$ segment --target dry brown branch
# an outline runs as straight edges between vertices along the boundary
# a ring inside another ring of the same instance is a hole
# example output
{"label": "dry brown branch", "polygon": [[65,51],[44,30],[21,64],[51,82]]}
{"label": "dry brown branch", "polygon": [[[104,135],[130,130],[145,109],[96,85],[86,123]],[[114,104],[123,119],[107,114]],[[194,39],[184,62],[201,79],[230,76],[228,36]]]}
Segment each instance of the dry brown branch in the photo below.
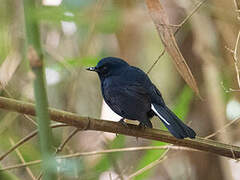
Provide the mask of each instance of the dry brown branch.
{"label": "dry brown branch", "polygon": [[[25,118],[30,121],[30,122],[36,126],[38,126],[38,124],[29,116],[25,114],[23,114],[24,118]],[[8,90],[3,87],[2,87],[3,89],[3,90],[7,95],[9,98],[14,98]],[[2,86],[2,83],[1,85]],[[0,158],[0,160],[1,160],[1,159]]]}
{"label": "dry brown branch", "polygon": [[[102,120],[86,117],[82,117],[76,114],[68,112],[57,110],[50,107],[49,112],[52,120],[70,125],[83,130],[92,130],[108,132],[143,138],[154,140],[161,141],[173,144],[179,146],[187,147],[212,153],[216,155],[219,155],[232,158],[237,157],[235,158],[240,158],[240,147],[226,144],[211,140],[206,139],[199,137],[194,138],[196,139],[177,139],[170,134],[169,132],[155,129],[145,128],[144,129],[138,126],[134,125],[129,125],[126,127],[117,122]],[[15,100],[3,97],[0,97],[0,108],[25,114],[31,115],[35,115],[35,110],[33,104]],[[234,157],[233,152],[235,155]]]}

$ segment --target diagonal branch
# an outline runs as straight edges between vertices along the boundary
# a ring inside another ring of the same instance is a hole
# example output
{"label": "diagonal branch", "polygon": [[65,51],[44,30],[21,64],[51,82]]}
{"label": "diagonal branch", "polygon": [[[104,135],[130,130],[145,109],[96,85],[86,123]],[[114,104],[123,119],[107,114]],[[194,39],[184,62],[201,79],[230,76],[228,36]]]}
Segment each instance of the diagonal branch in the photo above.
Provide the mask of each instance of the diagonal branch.
{"label": "diagonal branch", "polygon": [[[21,161],[22,163],[26,163],[22,155],[19,150],[20,149],[15,149],[17,155]],[[31,170],[29,167],[26,167],[26,170],[29,175],[31,178],[31,179],[36,180],[36,179]],[[11,144],[14,145],[15,144],[12,138],[9,138]]]}
{"label": "diagonal branch", "polygon": [[161,163],[162,161],[166,159],[167,156],[166,156],[169,151],[169,147],[161,156],[160,158],[144,167],[144,168],[141,169],[136,172],[135,172],[128,176],[130,177],[127,178],[132,179],[137,176],[154,167]]}
{"label": "diagonal branch", "polygon": [[[108,132],[149,139],[154,140],[161,141],[173,144],[179,146],[187,147],[207,152],[214,153],[214,154],[235,159],[240,157],[240,147],[235,146],[226,144],[211,140],[206,139],[199,137],[195,139],[177,139],[168,132],[160,130],[146,128],[144,129],[134,125],[128,125],[128,127],[123,126],[119,123],[110,121],[102,120],[86,117],[82,117],[76,114],[68,112],[57,110],[50,107],[49,112],[52,120],[70,125],[83,130],[92,130]],[[35,115],[34,104],[3,97],[0,97],[0,108],[30,115]]]}
{"label": "diagonal branch", "polygon": [[[5,158],[13,151],[23,144],[25,143],[32,138],[37,135],[38,131],[39,130],[35,130],[29,134],[25,137],[23,138],[14,145],[6,152],[2,155],[0,155],[0,161],[1,161]],[[68,126],[65,124],[55,124],[51,125],[51,128],[54,128]]]}

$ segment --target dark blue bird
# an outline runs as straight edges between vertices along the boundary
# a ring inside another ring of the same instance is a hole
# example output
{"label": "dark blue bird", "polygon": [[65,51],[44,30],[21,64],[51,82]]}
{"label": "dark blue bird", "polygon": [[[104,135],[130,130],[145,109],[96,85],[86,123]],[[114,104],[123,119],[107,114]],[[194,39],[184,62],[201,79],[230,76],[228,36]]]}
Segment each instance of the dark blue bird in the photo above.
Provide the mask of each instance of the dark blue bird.
{"label": "dark blue bird", "polygon": [[159,118],[167,128],[175,137],[180,139],[188,137],[191,138],[195,138],[196,134],[191,128],[186,125],[165,105],[164,101],[160,92],[156,87],[151,81],[145,72],[136,67],[130,65],[122,59],[113,57],[108,57],[100,60],[96,67],[87,68],[87,70],[94,71],[98,73],[101,83],[101,88],[103,97],[105,101],[112,110],[116,113],[122,117],[121,122],[124,123],[124,119],[137,120],[139,121],[141,126],[152,128],[152,124],[150,120],[154,115],[158,116]]}

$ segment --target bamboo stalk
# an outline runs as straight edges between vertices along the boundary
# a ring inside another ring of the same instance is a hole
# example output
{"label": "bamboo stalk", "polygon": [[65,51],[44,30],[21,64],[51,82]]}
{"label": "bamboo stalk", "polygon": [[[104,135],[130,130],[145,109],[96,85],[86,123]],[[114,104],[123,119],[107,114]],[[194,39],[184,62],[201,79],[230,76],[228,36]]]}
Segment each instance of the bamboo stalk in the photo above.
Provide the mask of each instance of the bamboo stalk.
{"label": "bamboo stalk", "polygon": [[52,132],[50,126],[50,118],[48,112],[48,106],[47,95],[45,85],[45,77],[43,61],[43,55],[41,47],[40,36],[37,19],[34,15],[37,10],[36,9],[35,1],[31,0],[24,0],[24,11],[25,21],[26,33],[28,48],[27,47],[28,53],[28,59],[33,72],[35,76],[34,83],[34,94],[36,102],[36,111],[40,141],[40,144],[43,161],[43,166],[42,166],[44,174],[43,177],[44,180],[52,180],[56,179],[56,175],[55,160],[53,155],[52,146]]}

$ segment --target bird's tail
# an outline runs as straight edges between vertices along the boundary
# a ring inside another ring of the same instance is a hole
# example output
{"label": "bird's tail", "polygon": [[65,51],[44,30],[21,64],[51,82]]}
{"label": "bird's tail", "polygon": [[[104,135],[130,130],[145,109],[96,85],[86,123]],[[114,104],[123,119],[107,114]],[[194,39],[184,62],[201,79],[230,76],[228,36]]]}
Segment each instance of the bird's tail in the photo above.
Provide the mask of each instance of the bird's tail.
{"label": "bird's tail", "polygon": [[156,104],[152,104],[152,107],[151,107],[154,112],[161,120],[170,132],[177,138],[182,139],[187,137],[191,138],[195,138],[196,134],[193,129],[192,129],[183,123],[168,107]]}

